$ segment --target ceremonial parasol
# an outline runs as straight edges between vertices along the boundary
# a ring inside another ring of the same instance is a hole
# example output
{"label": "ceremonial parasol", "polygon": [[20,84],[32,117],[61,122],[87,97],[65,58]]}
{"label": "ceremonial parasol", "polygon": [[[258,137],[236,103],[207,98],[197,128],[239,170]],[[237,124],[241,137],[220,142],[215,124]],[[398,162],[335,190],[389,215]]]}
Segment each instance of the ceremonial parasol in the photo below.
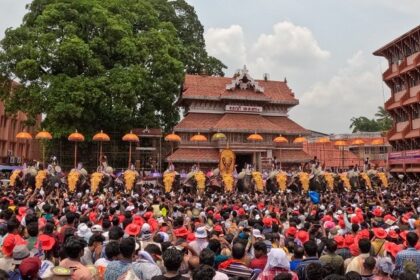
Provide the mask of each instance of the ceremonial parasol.
{"label": "ceremonial parasol", "polygon": [[350,143],[353,145],[363,145],[366,143],[361,139],[357,139],[355,140],[354,140]]}
{"label": "ceremonial parasol", "polygon": [[171,143],[171,154],[173,154],[173,143],[177,143],[181,142],[181,137],[173,132],[165,136],[164,140]]}
{"label": "ceremonial parasol", "polygon": [[373,140],[372,140],[371,144],[374,145],[384,145],[384,139],[382,138],[378,138]]}
{"label": "ceremonial parasol", "polygon": [[[227,137],[224,133],[218,132],[214,134],[213,134],[211,138],[212,141],[214,141],[227,140],[227,138]],[[226,144],[227,149],[229,145],[228,141],[226,143]]]}
{"label": "ceremonial parasol", "polygon": [[199,153],[200,149],[199,148],[199,144],[200,142],[204,142],[208,141],[207,137],[203,135],[200,134],[200,132],[196,133],[198,134],[193,135],[190,139],[191,142],[197,142],[198,146],[198,155],[197,162],[198,168],[200,164],[199,161],[200,154]]}
{"label": "ceremonial parasol", "polygon": [[102,146],[103,142],[109,142],[110,140],[110,139],[109,135],[108,135],[101,130],[101,131],[93,136],[92,140],[96,142],[99,142],[99,147],[100,149],[98,159],[99,164],[101,163],[99,162],[102,158],[102,152],[103,154]]}
{"label": "ceremonial parasol", "polygon": [[134,143],[138,143],[140,140],[138,136],[130,131],[130,133],[125,134],[122,139],[123,141],[128,142],[129,142],[129,153],[128,168],[130,168],[131,162],[132,153],[132,149],[131,144]]}
{"label": "ceremonial parasol", "polygon": [[68,140],[72,142],[75,142],[74,153],[74,168],[77,168],[77,150],[78,142],[83,142],[85,139],[84,134],[83,136],[80,132],[79,134],[76,128],[76,131],[68,136]]}
{"label": "ceremonial parasol", "polygon": [[[256,133],[250,134],[247,138],[247,140],[250,141],[254,142],[254,143],[263,141],[263,137],[255,132]],[[255,146],[253,156],[253,160],[254,168],[256,169],[257,162],[256,153],[256,148]]]}
{"label": "ceremonial parasol", "polygon": [[323,160],[325,164],[326,155],[325,157],[325,145],[326,143],[330,143],[331,142],[329,138],[327,137],[321,137],[316,140],[316,143],[322,144],[323,154]]}
{"label": "ceremonial parasol", "polygon": [[343,140],[338,140],[334,141],[334,146],[340,147],[339,148],[340,154],[340,166],[343,167],[344,163],[344,146],[348,145],[347,144],[347,142]]}
{"label": "ceremonial parasol", "polygon": [[[289,142],[288,139],[280,135],[280,136],[277,137],[273,139],[273,142],[279,144],[287,143]],[[279,149],[279,155],[280,167],[281,165],[281,149]],[[277,166],[274,167],[277,168]]]}
{"label": "ceremonial parasol", "polygon": [[298,144],[302,143],[306,143],[307,141],[308,140],[304,137],[298,136],[300,137],[295,138],[293,141],[293,143]]}
{"label": "ceremonial parasol", "polygon": [[[31,134],[25,131],[24,131],[17,133],[16,138],[19,140],[24,140],[24,141],[26,144],[27,140],[31,140],[33,139]],[[21,155],[22,161],[21,161],[23,164],[23,159],[24,153],[23,148],[22,151]]]}
{"label": "ceremonial parasol", "polygon": [[42,149],[43,164],[45,168],[45,142],[43,141],[52,140],[52,136],[47,130],[46,132],[44,128],[43,130],[37,133],[35,137],[35,139],[36,139],[41,141]]}

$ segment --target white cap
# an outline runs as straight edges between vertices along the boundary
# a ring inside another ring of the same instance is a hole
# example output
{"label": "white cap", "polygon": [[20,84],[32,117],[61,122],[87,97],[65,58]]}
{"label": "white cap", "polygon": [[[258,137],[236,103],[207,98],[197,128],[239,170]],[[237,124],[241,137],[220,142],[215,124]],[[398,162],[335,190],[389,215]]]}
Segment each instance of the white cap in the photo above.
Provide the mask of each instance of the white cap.
{"label": "white cap", "polygon": [[151,227],[148,223],[144,223],[141,228],[141,231],[144,232],[149,232],[151,231]]}
{"label": "white cap", "polygon": [[253,236],[256,238],[263,238],[264,240],[264,237],[261,233],[259,229],[253,229]]}
{"label": "white cap", "polygon": [[96,225],[98,224],[94,225],[91,227],[91,231],[94,232],[103,232],[103,229],[101,225]]}

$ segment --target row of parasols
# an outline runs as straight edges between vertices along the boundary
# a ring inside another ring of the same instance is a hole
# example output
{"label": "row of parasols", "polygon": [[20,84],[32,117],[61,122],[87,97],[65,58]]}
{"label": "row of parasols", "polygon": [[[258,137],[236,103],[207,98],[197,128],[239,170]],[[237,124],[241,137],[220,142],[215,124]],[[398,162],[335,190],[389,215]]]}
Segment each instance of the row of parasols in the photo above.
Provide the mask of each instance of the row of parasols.
{"label": "row of parasols", "polygon": [[[77,130],[68,136],[68,140],[75,143],[74,150],[74,166],[77,166],[77,143],[85,141],[85,136],[77,131]],[[125,134],[122,138],[122,140],[129,143],[129,151],[128,168],[131,164],[132,152],[132,143],[138,143],[140,140],[138,136],[130,131],[130,133]],[[45,141],[51,140],[53,138],[50,132],[49,132],[44,129],[35,135],[35,139],[42,141],[42,151],[43,163],[45,164]],[[101,131],[93,136],[92,140],[99,143],[99,158],[102,158],[102,143],[110,141],[110,136],[102,131]],[[348,143],[346,140],[336,140],[332,143],[336,146],[341,147],[349,145],[362,145],[366,144],[364,140],[360,139],[356,139]],[[198,133],[189,138],[191,142],[207,142],[208,140],[206,136]],[[172,142],[181,142],[181,137],[173,132],[165,136],[165,141]],[[256,142],[260,142],[264,140],[263,136],[257,133],[252,133],[247,138],[248,141]],[[30,133],[24,131],[17,133],[16,138],[22,140],[32,140],[33,138]],[[212,141],[226,140],[227,136],[224,133],[218,132],[213,134],[211,138]],[[287,138],[280,135],[273,139],[273,143],[290,143]],[[314,142],[324,144],[331,143],[330,137],[320,137]],[[305,137],[299,136],[292,141],[296,144],[309,142]],[[370,145],[383,145],[384,142],[383,138],[378,138],[371,141]]]}
{"label": "row of parasols", "polygon": [[[360,139],[355,139],[351,141],[341,140],[336,140],[332,143],[336,146],[359,145],[363,145],[367,144],[364,140]],[[208,141],[206,136],[199,133],[194,135],[190,139],[190,141],[195,142],[204,142]],[[250,141],[260,142],[264,140],[262,135],[255,133],[248,135],[247,140]],[[181,137],[174,133],[166,135],[165,140],[171,142],[181,142]],[[224,133],[218,132],[211,136],[211,141],[225,140],[228,138]],[[289,143],[288,139],[280,135],[274,138],[273,141],[275,143]],[[317,139],[314,142],[324,144],[333,142],[330,139],[329,137],[321,137]],[[384,138],[375,138],[369,143],[372,145],[384,145]],[[308,139],[304,137],[300,136],[291,141],[296,144],[303,143],[307,143]]]}
{"label": "row of parasols", "polygon": [[[77,168],[77,160],[78,142],[85,142],[85,136],[76,130],[68,136],[68,140],[75,143],[74,148],[74,167]],[[35,137],[36,140],[40,140],[42,144],[42,155],[44,166],[45,164],[45,141],[52,140],[52,136],[50,132],[49,132],[44,129],[36,134]],[[140,140],[138,136],[130,131],[131,132],[126,134],[122,137],[122,141],[129,142],[129,153],[128,168],[131,164],[132,150],[132,143],[138,143]],[[103,153],[102,146],[102,142],[108,142],[111,140],[110,136],[102,131],[101,131],[93,136],[92,140],[99,143],[100,151],[99,150],[98,162],[101,157]],[[25,141],[34,139],[29,132],[23,131],[16,134],[16,138]]]}

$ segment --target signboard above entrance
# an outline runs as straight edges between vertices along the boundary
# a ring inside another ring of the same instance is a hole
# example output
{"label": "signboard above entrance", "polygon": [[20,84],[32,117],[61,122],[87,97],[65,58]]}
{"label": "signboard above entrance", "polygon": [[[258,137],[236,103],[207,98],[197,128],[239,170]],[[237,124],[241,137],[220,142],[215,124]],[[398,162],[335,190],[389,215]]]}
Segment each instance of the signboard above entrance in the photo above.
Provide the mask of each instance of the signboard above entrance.
{"label": "signboard above entrance", "polygon": [[236,112],[244,112],[257,113],[261,113],[263,110],[264,109],[260,106],[251,106],[233,105],[226,105],[225,107],[225,111]]}

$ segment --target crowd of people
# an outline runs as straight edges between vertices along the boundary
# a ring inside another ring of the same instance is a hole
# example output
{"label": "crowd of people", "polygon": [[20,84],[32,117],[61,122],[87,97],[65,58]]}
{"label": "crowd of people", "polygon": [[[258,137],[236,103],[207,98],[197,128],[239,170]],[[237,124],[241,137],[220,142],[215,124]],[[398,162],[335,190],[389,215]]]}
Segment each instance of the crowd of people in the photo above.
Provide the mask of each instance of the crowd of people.
{"label": "crowd of people", "polygon": [[0,193],[0,241],[1,245],[0,279],[101,279],[110,280],[217,279],[277,279],[307,280],[330,279],[371,279],[375,280],[398,279],[418,279],[420,264],[420,189],[416,180],[403,180],[391,179],[387,188],[379,189],[354,189],[340,194],[330,190],[320,194],[319,200],[315,204],[306,193],[279,192],[275,194],[251,193],[228,193],[214,192],[200,195],[177,192],[165,193],[160,189],[143,186],[130,193],[109,190],[98,194],[87,193],[71,193],[67,190],[57,188],[49,193],[28,187],[14,188],[1,188]]}

